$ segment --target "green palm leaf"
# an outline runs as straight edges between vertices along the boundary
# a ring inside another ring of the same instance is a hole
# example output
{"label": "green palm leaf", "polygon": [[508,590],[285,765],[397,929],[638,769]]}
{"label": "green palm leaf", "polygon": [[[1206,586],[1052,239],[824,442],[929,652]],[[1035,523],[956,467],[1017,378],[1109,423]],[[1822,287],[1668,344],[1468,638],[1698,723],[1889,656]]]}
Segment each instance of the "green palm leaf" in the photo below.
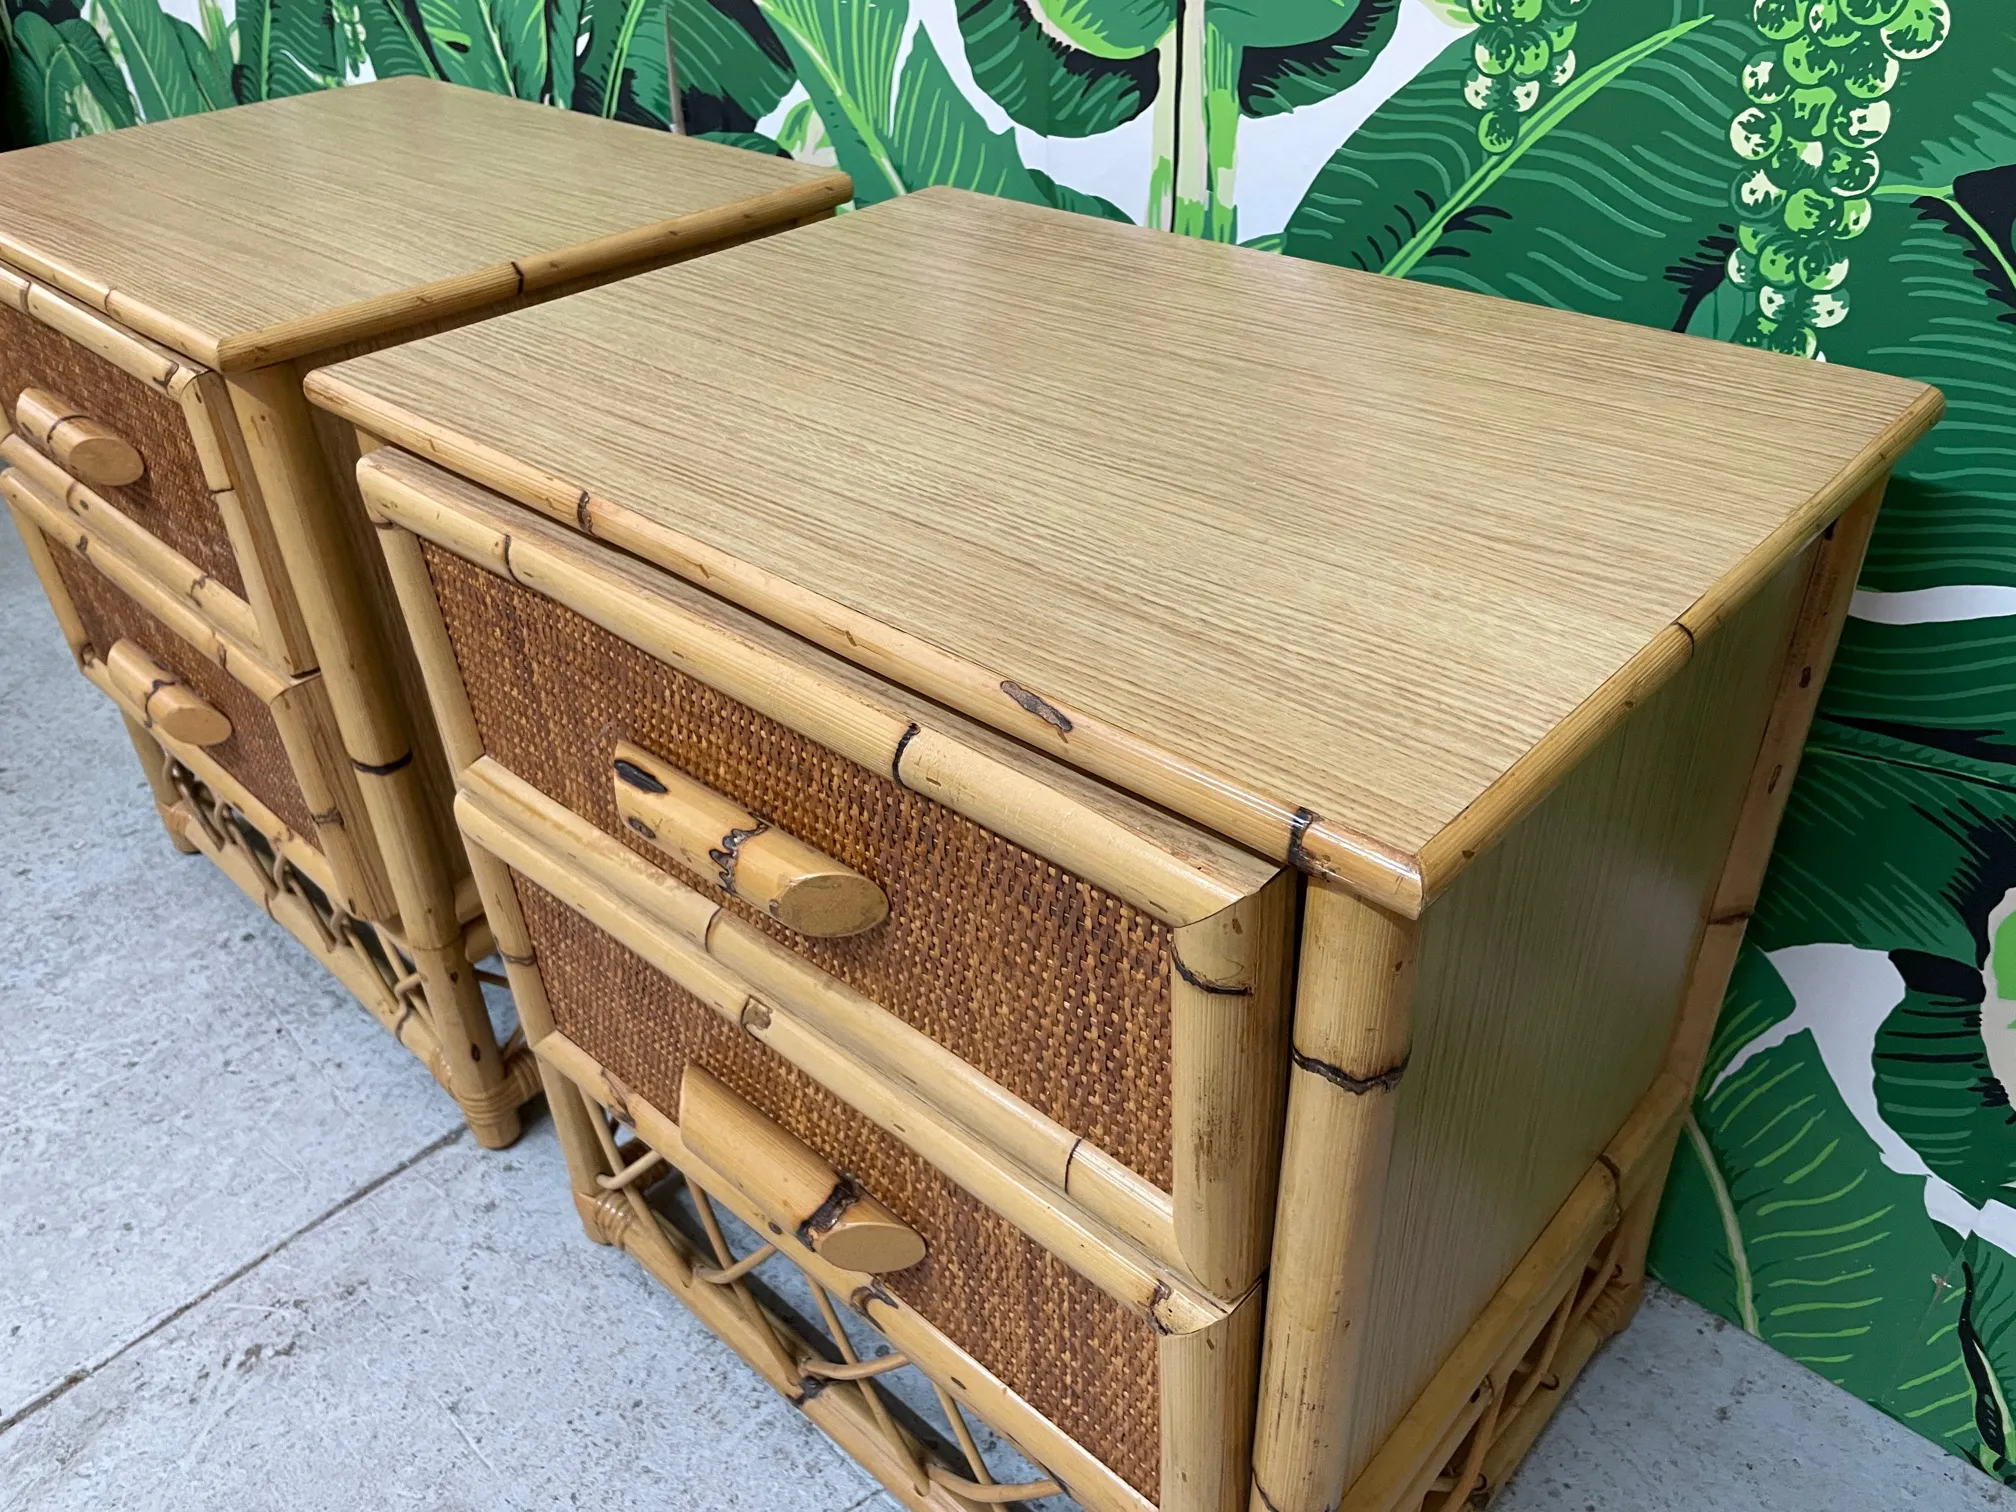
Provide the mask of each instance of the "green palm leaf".
{"label": "green palm leaf", "polygon": [[57,29],[65,45],[76,58],[84,80],[88,97],[85,112],[102,114],[102,120],[93,123],[93,129],[116,128],[137,123],[138,118],[128,82],[104,41],[91,24],[79,15],[57,21]]}
{"label": "green palm leaf", "polygon": [[1130,217],[1116,205],[1106,199],[1059,183],[1046,173],[1033,168],[1026,170],[1040,197],[1039,201],[1058,208],[1124,223],[1131,223]]}
{"label": "green palm leaf", "polygon": [[328,0],[242,0],[235,17],[239,41],[239,58],[233,73],[234,93],[241,103],[308,93],[340,84],[333,9]]}
{"label": "green palm leaf", "polygon": [[2009,1197],[2008,1185],[2016,1175],[2016,1123],[2007,1091],[1993,1074],[1981,1028],[1985,988],[1980,970],[1966,962],[1915,951],[1894,951],[1890,959],[1905,979],[1906,994],[1877,1033],[1872,1057],[1879,1115],[1937,1174],[1976,1207]]}
{"label": "green palm leaf", "polygon": [[1237,86],[1239,110],[1250,118],[1285,113],[1329,98],[1362,78],[1395,33],[1401,8],[1400,0],[1359,0],[1331,33],[1308,41],[1278,45],[1249,44],[1241,54]]}
{"label": "green palm leaf", "polygon": [[[2016,298],[1998,245],[1967,210],[1968,201],[1994,203],[2014,167],[1965,173],[1954,183],[1878,189],[1871,227],[1852,243],[1858,284],[1871,291],[1829,335],[1829,358],[1932,382],[1946,394],[1947,416],[1895,469],[1863,573],[1862,587],[1885,592],[1920,592],[1952,584],[2016,586]],[[1821,738],[1862,748],[1872,734],[1901,743],[1892,754],[1967,774],[2016,783],[2016,616],[1909,623],[1849,620],[1821,706]],[[1961,166],[1957,145],[1947,144],[1944,166]],[[1988,186],[1979,199],[1971,191],[1976,180]]]}
{"label": "green palm leaf", "polygon": [[[1835,747],[1933,767],[2004,785],[2016,778],[2016,616],[1911,624],[1887,624],[1859,618],[1847,621],[1812,738]],[[1902,555],[1909,544],[1892,546],[1886,555]]]}
{"label": "green palm leaf", "polygon": [[547,41],[545,12],[538,0],[415,0],[418,31],[426,40],[437,74],[450,82],[530,99],[543,99],[547,86]]}
{"label": "green palm leaf", "polygon": [[1847,320],[1829,334],[1829,359],[1899,374],[1940,386],[1946,397],[1946,418],[1895,470],[1862,586],[1895,591],[1959,582],[2016,584],[2016,296],[2001,246],[1977,226],[1950,179],[1942,183],[1880,186],[1870,229],[1851,244],[1858,283],[1865,272],[1883,292],[1855,304]]}
{"label": "green palm leaf", "polygon": [[358,14],[364,35],[365,51],[376,77],[385,78],[408,76],[439,77],[420,32],[417,13],[412,13],[398,0],[359,0]]}
{"label": "green palm leaf", "polygon": [[796,81],[789,54],[753,0],[671,0],[668,13],[685,130],[696,135],[753,132],[758,121],[775,109]]}
{"label": "green palm leaf", "polygon": [[1646,323],[1673,324],[1687,312],[1686,280],[1667,272],[1692,259],[1729,216],[1727,123],[1741,104],[1739,78],[1751,38],[1718,1],[1652,17],[1642,5],[1595,6],[1579,24],[1576,74],[1535,111],[1507,151],[1487,152],[1463,86],[1474,65],[1468,38],[1455,43],[1375,112],[1320,171],[1288,225],[1283,245],[1292,254]]}
{"label": "green palm leaf", "polygon": [[[1975,1418],[1976,1393],[1960,1338],[1960,1321],[1966,1297],[1964,1270],[1956,1257],[1946,1273],[1936,1278],[1932,1299],[1917,1324],[1910,1347],[1893,1368],[1894,1383],[1874,1405],[1923,1436],[1964,1458],[1977,1459],[1980,1441]],[[1950,1244],[1958,1239],[1940,1231]]]}
{"label": "green palm leaf", "polygon": [[[1017,123],[1047,136],[1079,138],[1100,134],[1133,120],[1154,103],[1160,87],[1159,61],[1153,47],[1175,24],[1175,5],[1166,2],[1129,17],[1129,35],[1152,33],[1138,49],[1119,56],[1075,45],[1031,8],[1030,0],[965,0],[957,11],[967,59],[977,85]],[[1082,27],[1087,40],[1110,50],[1115,44],[1104,34]]]}
{"label": "green palm leaf", "polygon": [[1021,161],[1012,133],[991,133],[948,73],[927,33],[920,31],[914,38],[898,83],[890,137],[892,157],[911,186],[949,185],[1037,203],[1046,199]]}
{"label": "green palm leaf", "polygon": [[870,205],[912,188],[944,184],[1023,200],[1119,216],[1117,209],[1104,201],[1068,189],[1028,169],[1021,161],[1012,132],[993,133],[959,89],[924,29],[914,35],[899,77],[895,66],[904,20],[896,7],[859,5],[849,0],[760,0],[792,57],[833,143],[841,167],[853,177],[857,204]]}
{"label": "green palm leaf", "polygon": [[1973,1397],[1974,1457],[1983,1469],[2007,1483],[2016,1483],[2016,1412],[2012,1412],[2012,1398],[2016,1398],[2016,1259],[1977,1235],[1969,1237],[1959,1252],[1962,1292],[1956,1330]]}
{"label": "green palm leaf", "polygon": [[189,72],[189,78],[200,100],[199,111],[225,108],[237,103],[231,84],[229,62],[220,63],[217,53],[201,32],[178,17],[168,17],[169,25]]}
{"label": "green palm leaf", "polygon": [[896,64],[906,19],[903,6],[855,3],[851,0],[759,0],[759,5],[785,45],[835,147],[840,165],[854,180],[856,203],[866,207],[911,188],[893,155],[889,139],[894,100]]}
{"label": "green palm leaf", "polygon": [[1748,937],[1767,952],[1796,944],[1845,941],[1869,949],[1919,951],[1977,965],[1987,957],[1987,917],[2016,881],[2016,792],[1899,762],[1815,745],[1806,752],[1784,817],[1763,894]]}
{"label": "green palm leaf", "polygon": [[1107,58],[1133,58],[1153,49],[1176,23],[1177,0],[1027,0],[1032,11],[1046,29],[1066,41],[1074,49]]}
{"label": "green palm leaf", "polygon": [[[1836,1089],[1810,1032],[1802,1030],[1745,1060],[1694,1104],[1669,1181],[1650,1264],[1658,1277],[1866,1400],[1880,1400],[1894,1383],[1896,1360],[1909,1349],[1950,1259],[1923,1207],[1924,1179],[1891,1171]],[[1789,993],[1763,955],[1748,951],[1731,992],[1735,1005],[1760,997],[1756,1015],[1772,1023],[1790,1011]]]}
{"label": "green palm leaf", "polygon": [[201,37],[185,23],[168,16],[154,0],[96,0],[98,13],[104,17],[115,38],[143,120],[156,121],[211,109],[191,67],[190,56],[177,26],[196,40],[200,52]]}
{"label": "green palm leaf", "polygon": [[1285,48],[1314,42],[1330,37],[1352,20],[1359,7],[1358,0],[1205,0],[1205,21],[1233,48]]}
{"label": "green palm leaf", "polygon": [[670,93],[666,66],[664,34],[665,0],[586,0],[586,44],[576,64],[575,109],[612,118],[662,126],[670,122]]}
{"label": "green palm leaf", "polygon": [[583,0],[548,0],[545,6],[549,92],[551,102],[564,108],[574,108],[577,60],[582,45],[584,16]]}
{"label": "green palm leaf", "polygon": [[695,139],[710,141],[772,156],[789,158],[790,154],[774,139],[759,133],[728,131],[693,132]]}
{"label": "green palm leaf", "polygon": [[14,15],[11,65],[22,111],[35,141],[59,140],[96,130],[133,125],[138,117],[126,81],[98,33],[72,11],[54,19],[30,10]]}

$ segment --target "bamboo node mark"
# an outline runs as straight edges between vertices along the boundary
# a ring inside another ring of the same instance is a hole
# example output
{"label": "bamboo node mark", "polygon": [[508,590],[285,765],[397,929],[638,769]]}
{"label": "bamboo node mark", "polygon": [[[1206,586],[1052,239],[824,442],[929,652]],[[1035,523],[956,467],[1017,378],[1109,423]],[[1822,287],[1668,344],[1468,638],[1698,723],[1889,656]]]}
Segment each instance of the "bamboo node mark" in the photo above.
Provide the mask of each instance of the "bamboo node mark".
{"label": "bamboo node mark", "polygon": [[1375,1091],[1389,1091],[1396,1087],[1408,1064],[1406,1057],[1390,1068],[1367,1077],[1357,1077],[1332,1064],[1291,1049],[1291,1060],[1296,1068],[1314,1074],[1354,1095],[1363,1095]]}
{"label": "bamboo node mark", "polygon": [[817,1207],[795,1230],[796,1239],[808,1248],[813,1248],[815,1239],[832,1228],[848,1210],[861,1200],[862,1192],[851,1176],[843,1172],[839,1175],[833,1188]]}
{"label": "bamboo node mark", "polygon": [[1297,807],[1291,820],[1287,848],[1287,861],[1299,870],[1309,871],[1315,869],[1304,843],[1308,831],[1321,817],[1308,807]]}
{"label": "bamboo node mark", "polygon": [[1251,997],[1254,990],[1251,985],[1225,984],[1212,981],[1197,974],[1183,962],[1180,956],[1172,948],[1170,955],[1172,967],[1182,980],[1198,990],[1210,995],[1224,996]]}
{"label": "bamboo node mark", "polygon": [[903,734],[899,737],[892,754],[890,769],[891,777],[898,787],[908,789],[908,785],[904,782],[901,771],[902,760],[909,745],[914,738],[921,733],[921,727],[914,721],[909,723]]}
{"label": "bamboo node mark", "polygon": [[1056,706],[1011,680],[1002,680],[1000,689],[1015,703],[1027,712],[1041,719],[1062,734],[1068,734],[1073,728],[1072,720]]}
{"label": "bamboo node mark", "polygon": [[717,848],[710,848],[708,856],[718,869],[718,882],[724,892],[735,893],[735,875],[741,847],[748,841],[768,831],[771,827],[769,821],[760,819],[753,827],[737,827],[725,832]]}

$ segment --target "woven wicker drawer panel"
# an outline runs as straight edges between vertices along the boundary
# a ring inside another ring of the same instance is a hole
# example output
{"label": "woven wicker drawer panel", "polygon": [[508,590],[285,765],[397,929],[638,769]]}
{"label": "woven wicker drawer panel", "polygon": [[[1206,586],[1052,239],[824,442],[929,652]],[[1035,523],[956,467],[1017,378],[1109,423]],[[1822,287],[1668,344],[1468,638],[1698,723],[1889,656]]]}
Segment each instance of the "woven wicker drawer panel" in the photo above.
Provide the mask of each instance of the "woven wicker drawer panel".
{"label": "woven wicker drawer panel", "polygon": [[[569,609],[428,544],[426,557],[486,753],[683,882],[736,911],[1165,1190],[1171,1185],[1169,931],[1162,923],[883,775],[864,769],[636,649]],[[618,739],[632,740],[881,884],[891,911],[884,924],[851,939],[819,940],[797,934],[672,862],[623,826],[613,800],[608,761]]]}
{"label": "woven wicker drawer panel", "polygon": [[892,1291],[1152,1501],[1158,1496],[1160,1431],[1155,1330],[937,1172],[928,1163],[705,1006],[636,955],[524,877],[513,876],[557,1028],[629,1088],[676,1118],[685,1064],[698,1063],[861,1185],[924,1236],[930,1251],[923,1263],[885,1278]]}
{"label": "woven wicker drawer panel", "polygon": [[174,399],[18,310],[0,305],[0,403],[10,415],[23,388],[41,387],[74,404],[136,447],[145,459],[146,472],[132,485],[96,489],[115,507],[242,598],[246,589],[220,513],[209,490],[182,406]]}
{"label": "woven wicker drawer panel", "polygon": [[227,717],[233,729],[229,739],[208,749],[206,753],[263,802],[304,841],[319,846],[318,833],[272,713],[258,697],[178,637],[167,626],[102,575],[67,551],[52,552],[59,574],[92,643],[102,656],[118,639],[130,639]]}

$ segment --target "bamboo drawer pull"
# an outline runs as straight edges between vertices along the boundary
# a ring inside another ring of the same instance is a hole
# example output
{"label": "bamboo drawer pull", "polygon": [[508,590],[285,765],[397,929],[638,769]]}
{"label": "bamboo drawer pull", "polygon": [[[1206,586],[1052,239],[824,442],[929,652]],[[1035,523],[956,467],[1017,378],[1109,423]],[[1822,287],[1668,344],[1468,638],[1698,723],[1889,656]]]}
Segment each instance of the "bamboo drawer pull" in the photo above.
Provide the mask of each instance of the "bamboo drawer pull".
{"label": "bamboo drawer pull", "polygon": [[696,1156],[734,1184],[781,1228],[829,1262],[844,1269],[868,1273],[897,1272],[919,1263],[927,1253],[923,1238],[813,1152],[695,1064],[688,1064],[682,1075],[679,1117],[681,1139]]}
{"label": "bamboo drawer pull", "polygon": [[123,639],[114,643],[104,660],[114,686],[141,710],[146,724],[185,744],[206,748],[229,740],[233,729],[227,717],[150,657],[137,643]]}
{"label": "bamboo drawer pull", "polygon": [[15,427],[48,454],[73,477],[90,486],[123,486],[139,480],[145,469],[144,457],[132,444],[56,395],[32,386],[21,391],[15,406]]}
{"label": "bamboo drawer pull", "polygon": [[617,809],[628,829],[674,857],[683,867],[718,884],[724,891],[760,907],[791,929],[816,937],[850,936],[871,929],[888,915],[887,898],[875,882],[807,845],[729,799],[628,742],[618,742],[612,762],[612,779]]}

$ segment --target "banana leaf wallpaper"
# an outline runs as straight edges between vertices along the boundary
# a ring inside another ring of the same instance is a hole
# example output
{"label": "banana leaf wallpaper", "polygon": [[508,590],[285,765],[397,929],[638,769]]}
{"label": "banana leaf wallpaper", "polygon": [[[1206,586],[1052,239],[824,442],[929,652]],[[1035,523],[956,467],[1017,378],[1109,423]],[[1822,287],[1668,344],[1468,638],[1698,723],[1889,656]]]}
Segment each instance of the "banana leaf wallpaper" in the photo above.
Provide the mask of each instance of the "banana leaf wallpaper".
{"label": "banana leaf wallpaper", "polygon": [[416,73],[847,169],[863,206],[925,184],[951,184],[1298,256],[1898,373],[1942,387],[1949,413],[1898,471],[1675,1166],[1652,1263],[1666,1281],[2001,1480],[2016,1477],[2016,689],[2016,8],[1995,0],[191,0],[3,0],[12,134],[36,142],[387,75]]}

